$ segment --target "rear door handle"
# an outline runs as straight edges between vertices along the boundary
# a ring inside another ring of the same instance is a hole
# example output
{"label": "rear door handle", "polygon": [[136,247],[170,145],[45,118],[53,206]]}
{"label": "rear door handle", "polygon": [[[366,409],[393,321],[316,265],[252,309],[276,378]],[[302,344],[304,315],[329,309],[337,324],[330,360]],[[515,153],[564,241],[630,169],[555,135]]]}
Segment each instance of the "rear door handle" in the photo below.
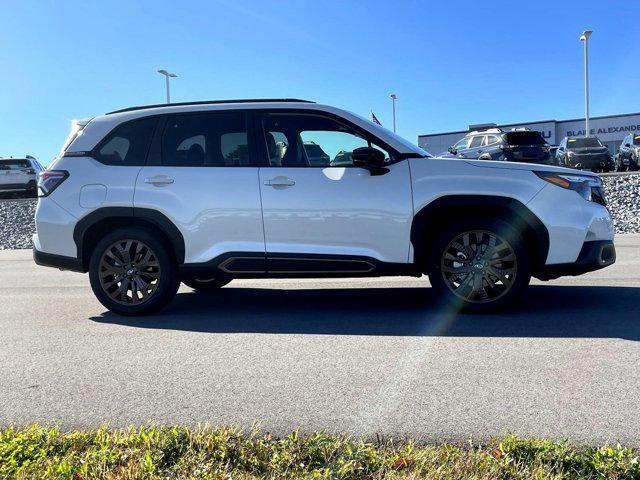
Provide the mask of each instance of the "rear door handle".
{"label": "rear door handle", "polygon": [[165,175],[159,175],[149,178],[147,178],[143,181],[147,184],[150,184],[158,186],[167,185],[174,183],[174,179],[169,177]]}
{"label": "rear door handle", "polygon": [[266,180],[264,183],[265,186],[278,187],[288,187],[293,186],[295,185],[295,181],[287,177],[281,176],[279,176],[269,180]]}

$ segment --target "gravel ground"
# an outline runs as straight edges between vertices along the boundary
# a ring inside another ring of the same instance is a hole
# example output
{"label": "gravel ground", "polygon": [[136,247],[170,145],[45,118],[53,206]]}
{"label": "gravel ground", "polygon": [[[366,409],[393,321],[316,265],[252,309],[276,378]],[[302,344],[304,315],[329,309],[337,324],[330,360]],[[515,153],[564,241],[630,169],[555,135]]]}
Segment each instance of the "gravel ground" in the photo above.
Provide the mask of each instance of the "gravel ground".
{"label": "gravel ground", "polygon": [[617,234],[630,233],[640,233],[640,174],[630,174],[626,175],[606,176],[602,178],[609,210],[613,219]]}
{"label": "gravel ground", "polygon": [[[616,233],[640,233],[640,174],[605,176],[603,180],[608,206],[614,221]],[[34,218],[36,199],[18,200],[0,200],[0,250],[8,249],[31,248],[31,236],[35,231]]]}
{"label": "gravel ground", "polygon": [[8,200],[0,199],[0,250],[11,249],[32,248],[31,236],[35,233],[35,227],[34,218],[37,199],[13,200]]}

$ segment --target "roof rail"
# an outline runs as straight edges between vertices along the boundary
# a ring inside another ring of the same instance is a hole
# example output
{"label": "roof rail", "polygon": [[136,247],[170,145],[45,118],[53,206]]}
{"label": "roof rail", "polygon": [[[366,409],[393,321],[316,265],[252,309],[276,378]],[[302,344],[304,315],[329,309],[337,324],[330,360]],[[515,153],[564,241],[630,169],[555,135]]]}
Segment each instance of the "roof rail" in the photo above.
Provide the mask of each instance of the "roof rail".
{"label": "roof rail", "polygon": [[497,128],[494,127],[490,128],[480,129],[468,132],[467,135],[468,136],[479,134],[492,133],[504,133],[504,132],[501,128]]}
{"label": "roof rail", "polygon": [[110,112],[106,115],[127,112],[161,107],[178,106],[203,105],[214,104],[241,103],[266,103],[285,102],[308,103],[315,103],[315,102],[307,100],[291,98],[282,98],[278,99],[242,99],[222,100],[200,101],[157,104],[131,107]]}

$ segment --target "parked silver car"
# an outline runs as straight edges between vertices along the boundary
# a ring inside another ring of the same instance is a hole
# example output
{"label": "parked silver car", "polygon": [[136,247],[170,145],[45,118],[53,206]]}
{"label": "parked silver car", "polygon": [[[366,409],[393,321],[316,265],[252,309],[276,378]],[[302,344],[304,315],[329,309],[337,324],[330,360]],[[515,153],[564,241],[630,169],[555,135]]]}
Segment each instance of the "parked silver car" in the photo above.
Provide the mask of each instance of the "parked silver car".
{"label": "parked silver car", "polygon": [[24,158],[0,158],[0,194],[18,194],[33,197],[37,196],[37,175],[44,170],[43,166],[33,157],[28,155]]}

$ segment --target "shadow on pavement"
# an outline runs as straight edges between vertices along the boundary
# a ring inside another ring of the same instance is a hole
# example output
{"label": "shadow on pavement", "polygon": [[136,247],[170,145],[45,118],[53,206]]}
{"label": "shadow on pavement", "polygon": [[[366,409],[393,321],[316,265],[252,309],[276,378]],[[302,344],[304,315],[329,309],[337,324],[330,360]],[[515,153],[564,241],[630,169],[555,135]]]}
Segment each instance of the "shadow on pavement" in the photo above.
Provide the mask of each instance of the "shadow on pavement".
{"label": "shadow on pavement", "polygon": [[122,317],[108,312],[90,319],[97,322],[126,325],[131,327],[217,333],[312,334],[349,335],[510,337],[617,338],[640,340],[640,288],[625,287],[545,286],[531,286],[517,304],[500,313],[477,315],[461,314],[444,309],[430,288],[307,289],[297,290],[235,288],[231,285],[215,293],[180,293],[166,310],[149,317]]}

